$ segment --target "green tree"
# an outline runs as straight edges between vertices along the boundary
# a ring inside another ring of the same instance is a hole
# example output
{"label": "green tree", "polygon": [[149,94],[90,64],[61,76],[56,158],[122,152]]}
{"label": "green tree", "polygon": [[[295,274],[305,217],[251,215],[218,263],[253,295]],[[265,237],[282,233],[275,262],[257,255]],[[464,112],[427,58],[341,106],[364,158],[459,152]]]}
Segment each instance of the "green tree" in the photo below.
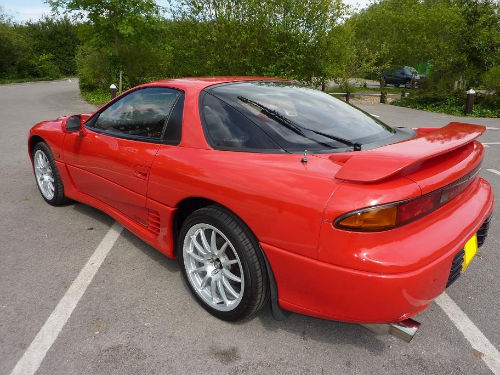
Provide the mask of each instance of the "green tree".
{"label": "green tree", "polygon": [[22,28],[31,42],[31,47],[34,54],[41,56],[52,56],[52,60],[62,74],[66,75],[75,74],[76,70],[75,57],[77,49],[80,44],[77,33],[77,27],[67,16],[60,19],[54,19],[46,16],[36,22],[30,21]]}
{"label": "green tree", "polygon": [[350,79],[354,77],[361,72],[367,72],[376,70],[375,63],[377,60],[377,53],[370,52],[366,45],[357,40],[355,30],[352,23],[345,23],[335,27],[330,34],[331,45],[330,45],[328,58],[329,64],[329,74],[340,87],[348,93],[351,92]]}
{"label": "green tree", "polygon": [[374,3],[370,6],[354,15],[347,21],[355,30],[357,43],[364,45],[370,52],[379,77],[381,81],[381,87],[385,87],[384,72],[391,68],[397,66],[414,65],[426,59],[425,36],[421,34],[425,27],[425,14],[422,15],[423,3],[418,0],[382,0]]}
{"label": "green tree", "polygon": [[454,4],[460,14],[462,21],[459,28],[460,42],[458,45],[460,53],[462,54],[464,63],[461,67],[461,71],[467,81],[472,85],[476,85],[480,83],[481,75],[494,66],[500,63],[500,2],[493,0],[454,0]]}
{"label": "green tree", "polygon": [[54,14],[60,14],[71,15],[77,20],[88,20],[93,26],[93,41],[97,44],[106,45],[113,44],[116,55],[120,55],[120,43],[126,38],[136,38],[143,30],[148,21],[153,20],[158,16],[161,9],[154,0],[45,0],[51,7]]}
{"label": "green tree", "polygon": [[10,18],[0,6],[0,78],[10,78],[18,76],[18,72],[19,64],[25,60],[28,53],[28,43],[24,36],[16,29]]}
{"label": "green tree", "polygon": [[110,83],[118,81],[119,72],[124,71],[124,88],[155,78],[163,77],[167,74],[162,69],[169,59],[166,55],[169,50],[168,46],[162,45],[166,38],[164,25],[160,18],[161,8],[152,0],[46,0],[51,6],[54,14],[62,13],[66,15],[70,15],[76,20],[83,22],[79,28],[79,38],[85,42],[79,49],[77,59],[77,65],[81,88],[86,90],[107,89]]}
{"label": "green tree", "polygon": [[185,68],[194,67],[188,74],[235,74],[277,76],[294,78],[306,81],[326,82],[328,71],[328,33],[339,21],[344,13],[345,8],[339,0],[272,0],[264,1],[250,0],[244,1],[188,0],[173,8],[174,20],[172,26],[179,37],[174,40],[175,61],[182,61]]}

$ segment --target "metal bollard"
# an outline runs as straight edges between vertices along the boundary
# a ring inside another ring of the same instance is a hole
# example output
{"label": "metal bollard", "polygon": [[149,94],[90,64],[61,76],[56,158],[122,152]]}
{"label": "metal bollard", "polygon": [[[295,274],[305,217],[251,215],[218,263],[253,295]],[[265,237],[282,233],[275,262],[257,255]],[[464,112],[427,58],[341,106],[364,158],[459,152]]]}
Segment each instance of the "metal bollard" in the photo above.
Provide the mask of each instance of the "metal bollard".
{"label": "metal bollard", "polygon": [[466,115],[472,113],[474,104],[475,94],[476,94],[475,90],[471,89],[469,89],[466,93],[467,95],[465,107],[465,113]]}
{"label": "metal bollard", "polygon": [[380,95],[380,103],[381,103],[385,104],[387,101],[387,93],[385,92],[381,92]]}
{"label": "metal bollard", "polygon": [[345,100],[348,104],[349,103],[350,97],[350,93],[348,90],[345,95]]}
{"label": "metal bollard", "polygon": [[111,83],[110,88],[111,99],[114,99],[116,97],[117,89],[116,85]]}

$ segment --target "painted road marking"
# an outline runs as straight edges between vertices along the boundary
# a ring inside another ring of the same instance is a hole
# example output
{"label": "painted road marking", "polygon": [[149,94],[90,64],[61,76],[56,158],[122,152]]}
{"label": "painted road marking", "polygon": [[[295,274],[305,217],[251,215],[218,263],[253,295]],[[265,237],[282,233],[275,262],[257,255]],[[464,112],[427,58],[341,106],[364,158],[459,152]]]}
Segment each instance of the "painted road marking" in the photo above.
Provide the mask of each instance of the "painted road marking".
{"label": "painted road marking", "polygon": [[487,169],[487,171],[488,171],[495,174],[500,175],[500,171],[493,169]]}
{"label": "painted road marking", "polygon": [[486,127],[487,130],[500,130],[500,128],[494,127]]}
{"label": "painted road marking", "polygon": [[116,221],[108,231],[76,278],[68,289],[38,333],[28,348],[12,370],[11,375],[33,375],[38,369],[46,354],[57,338],[81,298],[119,236],[124,227],[120,226]]}
{"label": "painted road marking", "polygon": [[495,375],[500,375],[500,353],[474,324],[457,304],[444,292],[435,301],[447,315],[454,324],[462,333],[474,349],[482,353],[481,357],[486,364]]}
{"label": "painted road marking", "polygon": [[500,142],[482,142],[483,146],[486,147],[490,147],[490,145],[500,145]]}

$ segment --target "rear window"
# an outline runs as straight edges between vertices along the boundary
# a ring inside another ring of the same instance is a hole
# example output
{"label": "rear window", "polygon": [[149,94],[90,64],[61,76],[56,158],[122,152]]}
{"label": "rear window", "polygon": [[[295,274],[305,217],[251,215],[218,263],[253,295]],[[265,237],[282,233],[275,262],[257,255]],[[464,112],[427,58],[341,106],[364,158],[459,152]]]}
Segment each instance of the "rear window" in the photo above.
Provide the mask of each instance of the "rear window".
{"label": "rear window", "polygon": [[253,122],[241,113],[223,101],[209,94],[205,94],[201,102],[201,110],[205,128],[210,142],[214,148],[228,150],[249,150],[272,151],[281,149],[270,137]]}
{"label": "rear window", "polygon": [[[289,152],[302,152],[306,150],[313,152],[337,152],[356,149],[355,145],[360,145],[382,141],[393,136],[395,130],[352,106],[323,92],[302,86],[296,83],[277,81],[254,81],[217,85],[205,90],[206,95],[202,95],[200,106],[205,129],[212,147],[219,148],[230,145],[230,148],[267,149],[272,148]],[[216,106],[215,98],[221,102]],[[218,126],[213,125],[216,120]]]}

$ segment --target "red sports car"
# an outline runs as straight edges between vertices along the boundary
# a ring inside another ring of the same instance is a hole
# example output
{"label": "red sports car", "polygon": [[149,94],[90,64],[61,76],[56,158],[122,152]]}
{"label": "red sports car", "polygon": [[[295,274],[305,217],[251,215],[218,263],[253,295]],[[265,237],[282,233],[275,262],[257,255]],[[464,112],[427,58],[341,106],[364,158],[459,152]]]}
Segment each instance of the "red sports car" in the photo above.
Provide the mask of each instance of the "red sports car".
{"label": "red sports car", "polygon": [[494,200],[490,184],[477,175],[483,156],[483,146],[476,140],[486,128],[457,122],[437,129],[413,129],[391,127],[352,106],[319,91],[286,80],[242,77],[218,77],[163,80],[135,87],[109,102],[95,113],[62,117],[34,125],[29,134],[29,151],[41,196],[51,205],[61,205],[72,199],[105,211],[132,232],[170,258],[177,258],[190,290],[203,308],[221,319],[235,320],[255,314],[270,299],[276,315],[286,310],[329,319],[366,323],[399,322],[423,310],[464,271],[485,239]]}

